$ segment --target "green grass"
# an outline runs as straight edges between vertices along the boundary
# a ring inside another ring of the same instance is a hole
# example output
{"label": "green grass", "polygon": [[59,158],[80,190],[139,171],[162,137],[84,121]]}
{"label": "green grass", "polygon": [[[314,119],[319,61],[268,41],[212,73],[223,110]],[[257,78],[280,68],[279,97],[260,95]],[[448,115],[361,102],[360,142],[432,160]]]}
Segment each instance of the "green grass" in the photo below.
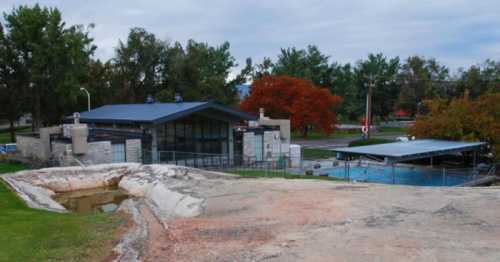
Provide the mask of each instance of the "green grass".
{"label": "green grass", "polygon": [[[12,143],[13,141],[11,140],[10,133],[8,129],[4,129],[0,130],[0,144]],[[21,128],[16,128],[16,132],[27,132],[31,130],[31,128],[29,127],[23,127]]]}
{"label": "green grass", "polygon": [[233,174],[245,177],[258,178],[276,178],[276,177],[288,179],[307,179],[322,180],[337,181],[341,181],[342,179],[330,177],[322,176],[310,176],[294,174],[280,171],[274,171],[252,170],[239,170],[241,171],[236,171],[230,172]]}
{"label": "green grass", "polygon": [[353,141],[349,143],[349,147],[364,146],[368,145],[381,144],[394,142],[393,140],[387,139],[375,138],[372,138],[368,139],[361,139]]}
{"label": "green grass", "polygon": [[339,138],[343,137],[360,136],[361,132],[354,131],[336,130],[335,132],[328,136],[320,132],[310,132],[307,137],[308,138],[303,138],[301,133],[299,132],[295,132],[295,131],[291,133],[291,138],[294,139],[302,139],[313,140],[326,139]]}
{"label": "green grass", "polygon": [[[62,214],[28,208],[7,186],[4,182],[0,180],[0,261],[100,261],[109,255],[113,244],[113,237],[115,229],[123,222],[117,215],[101,214],[80,215],[76,214]],[[0,173],[13,172],[26,168],[19,164],[12,164],[0,163]]]}
{"label": "green grass", "polygon": [[[326,135],[320,132],[310,132],[307,138],[303,138],[301,133],[293,131],[291,135],[292,139],[296,140],[305,139],[310,140],[331,139],[335,138],[356,137],[361,137],[361,130],[337,130],[329,136]],[[403,135],[407,132],[406,128],[396,127],[381,127],[378,131],[371,134],[375,136],[380,135]]]}
{"label": "green grass", "polygon": [[379,129],[377,133],[374,134],[399,134],[403,135],[407,133],[407,128],[403,127],[383,127],[379,128]]}
{"label": "green grass", "polygon": [[308,148],[302,147],[302,157],[305,159],[324,159],[331,158],[336,156],[336,153],[330,150],[324,149],[312,148]]}

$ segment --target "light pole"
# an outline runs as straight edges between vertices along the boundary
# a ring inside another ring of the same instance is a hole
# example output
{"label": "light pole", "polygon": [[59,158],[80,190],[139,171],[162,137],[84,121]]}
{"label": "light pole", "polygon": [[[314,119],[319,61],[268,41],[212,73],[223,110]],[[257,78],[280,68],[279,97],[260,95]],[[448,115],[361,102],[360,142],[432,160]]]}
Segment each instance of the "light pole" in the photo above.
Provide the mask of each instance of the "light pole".
{"label": "light pole", "polygon": [[368,139],[370,138],[370,132],[371,118],[372,112],[371,114],[372,108],[372,97],[373,89],[375,86],[375,80],[372,74],[368,78],[368,91],[366,97],[366,106],[365,125],[366,130],[365,134],[365,138]]}
{"label": "light pole", "polygon": [[80,91],[84,91],[86,93],[88,102],[88,110],[90,113],[91,108],[90,99],[90,93],[84,88],[82,87],[81,86]]}

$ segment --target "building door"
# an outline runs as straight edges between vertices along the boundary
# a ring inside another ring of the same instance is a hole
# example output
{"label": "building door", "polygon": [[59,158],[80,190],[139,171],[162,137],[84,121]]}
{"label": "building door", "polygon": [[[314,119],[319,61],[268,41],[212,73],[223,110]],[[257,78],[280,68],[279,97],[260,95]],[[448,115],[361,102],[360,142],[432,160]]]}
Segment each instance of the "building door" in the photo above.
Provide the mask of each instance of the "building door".
{"label": "building door", "polygon": [[125,145],[123,144],[112,144],[112,157],[113,163],[117,163],[126,162],[125,151]]}
{"label": "building door", "polygon": [[254,151],[256,159],[256,161],[262,161],[263,159],[263,135],[258,135],[256,134],[254,138]]}

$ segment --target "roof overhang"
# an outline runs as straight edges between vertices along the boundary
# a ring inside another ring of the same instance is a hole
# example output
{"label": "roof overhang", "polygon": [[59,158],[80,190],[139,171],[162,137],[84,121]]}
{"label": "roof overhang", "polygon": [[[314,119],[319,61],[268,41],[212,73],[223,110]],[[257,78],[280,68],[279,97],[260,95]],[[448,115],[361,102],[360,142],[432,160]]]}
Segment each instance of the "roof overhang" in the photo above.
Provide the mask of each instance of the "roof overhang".
{"label": "roof overhang", "polygon": [[[154,118],[136,117],[138,118],[121,117],[107,116],[105,115],[101,117],[94,117],[96,112],[82,112],[79,120],[83,123],[119,124],[135,124],[156,125],[168,122],[196,113],[200,113],[211,109],[221,113],[207,116],[222,119],[223,118],[228,121],[237,122],[244,120],[256,120],[257,118],[249,114],[220,105],[213,102],[204,102],[188,108],[171,113],[166,112],[165,115]],[[68,116],[66,120],[72,120],[74,116]],[[91,116],[84,116],[88,114]],[[118,106],[124,106],[123,104]],[[94,110],[100,110],[98,108]]]}
{"label": "roof overhang", "polygon": [[385,162],[390,163],[394,163],[431,157],[456,153],[479,150],[488,144],[484,142],[469,142],[453,141],[439,140],[426,139],[422,140],[417,140],[373,145],[354,147],[337,148],[332,151],[347,155],[364,156],[384,159]]}
{"label": "roof overhang", "polygon": [[161,118],[156,119],[150,123],[155,125],[164,123],[168,122],[196,113],[201,112],[205,110],[211,109],[222,112],[232,117],[230,117],[233,121],[246,120],[256,120],[257,118],[249,114],[216,104],[212,102],[206,103],[183,111],[166,116]]}

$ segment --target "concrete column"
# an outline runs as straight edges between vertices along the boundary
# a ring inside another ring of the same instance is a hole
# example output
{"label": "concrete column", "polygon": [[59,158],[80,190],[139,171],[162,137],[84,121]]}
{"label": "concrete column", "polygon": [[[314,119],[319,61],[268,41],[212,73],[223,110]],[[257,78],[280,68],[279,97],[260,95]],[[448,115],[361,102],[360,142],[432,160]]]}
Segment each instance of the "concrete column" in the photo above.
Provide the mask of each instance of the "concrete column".
{"label": "concrete column", "polygon": [[234,126],[232,123],[229,123],[228,126],[228,155],[230,160],[233,160],[234,158],[234,134],[233,130]]}
{"label": "concrete column", "polygon": [[42,148],[40,158],[45,161],[49,159],[51,155],[50,148],[50,135],[53,134],[60,134],[62,131],[60,127],[56,126],[54,127],[39,128],[41,129],[39,130],[41,147]]}
{"label": "concrete column", "polygon": [[151,130],[152,140],[151,150],[152,156],[152,161],[153,163],[157,163],[159,161],[158,154],[158,146],[157,131],[155,127],[153,125],[150,130]]}
{"label": "concrete column", "polygon": [[141,150],[141,140],[139,139],[128,139],[125,144],[126,150],[126,162],[141,162],[142,153]]}

